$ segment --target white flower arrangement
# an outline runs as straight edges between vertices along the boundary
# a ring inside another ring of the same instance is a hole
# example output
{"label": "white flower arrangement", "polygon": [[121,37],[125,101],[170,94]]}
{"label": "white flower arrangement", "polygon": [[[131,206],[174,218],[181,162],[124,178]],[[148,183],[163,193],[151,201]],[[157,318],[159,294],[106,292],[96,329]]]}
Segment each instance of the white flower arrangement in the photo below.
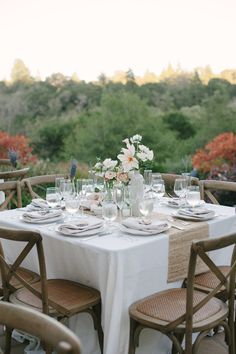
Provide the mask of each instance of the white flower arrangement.
{"label": "white flower arrangement", "polygon": [[136,134],[133,137],[124,139],[123,141],[126,145],[126,148],[121,148],[121,153],[117,155],[118,160],[113,160],[110,158],[105,159],[103,162],[99,161],[96,163],[93,169],[97,176],[103,177],[106,182],[110,182],[117,181],[125,183],[128,183],[129,179],[129,172],[135,170],[145,167],[145,164],[150,163],[153,159],[154,156],[153,151],[144,145],[141,144],[142,139],[141,135]]}

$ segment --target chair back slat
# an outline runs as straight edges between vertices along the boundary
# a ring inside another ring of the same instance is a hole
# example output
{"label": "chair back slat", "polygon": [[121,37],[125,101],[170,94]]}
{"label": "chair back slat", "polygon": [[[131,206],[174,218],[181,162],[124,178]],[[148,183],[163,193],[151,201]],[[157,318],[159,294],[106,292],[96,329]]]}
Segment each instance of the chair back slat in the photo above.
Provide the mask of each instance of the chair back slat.
{"label": "chair back slat", "polygon": [[[5,194],[5,200],[0,206],[0,211],[4,210],[11,206],[12,201],[18,208],[22,207],[22,203],[21,186],[21,182],[19,181],[5,181],[7,182],[0,183],[0,191],[3,191]],[[15,200],[15,195],[17,199]]]}
{"label": "chair back slat", "polygon": [[16,305],[4,302],[0,302],[0,324],[10,328],[15,328],[22,331],[30,334],[39,338],[48,346],[53,348],[55,353],[72,354],[81,354],[81,347],[80,342],[77,336],[70,330],[65,326],[59,322],[57,320],[31,309]]}
{"label": "chair back slat", "polygon": [[61,177],[67,179],[68,177],[68,175],[62,174],[54,174],[52,175],[45,175],[29,177],[22,180],[22,183],[23,187],[27,190],[30,195],[31,199],[36,198],[42,197],[37,193],[35,192],[34,188],[41,188],[43,191],[47,189],[43,187],[46,186],[49,184],[54,184],[56,178]]}
{"label": "chair back slat", "polygon": [[198,182],[200,187],[201,198],[214,204],[219,204],[219,202],[216,197],[214,193],[217,192],[236,192],[236,182],[225,181],[211,180],[202,180]]}

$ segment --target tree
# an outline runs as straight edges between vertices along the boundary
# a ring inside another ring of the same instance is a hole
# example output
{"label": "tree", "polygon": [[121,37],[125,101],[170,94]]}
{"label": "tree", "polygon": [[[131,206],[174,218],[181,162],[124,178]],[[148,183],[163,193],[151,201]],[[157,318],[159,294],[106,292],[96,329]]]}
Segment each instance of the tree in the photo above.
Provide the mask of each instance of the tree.
{"label": "tree", "polygon": [[22,82],[27,83],[32,81],[31,75],[29,70],[21,59],[16,59],[13,66],[11,73],[11,80],[13,83],[18,82]]}
{"label": "tree", "polygon": [[183,114],[180,112],[173,112],[164,117],[164,122],[167,124],[170,129],[176,131],[178,139],[187,139],[195,135],[195,130],[188,118]]}

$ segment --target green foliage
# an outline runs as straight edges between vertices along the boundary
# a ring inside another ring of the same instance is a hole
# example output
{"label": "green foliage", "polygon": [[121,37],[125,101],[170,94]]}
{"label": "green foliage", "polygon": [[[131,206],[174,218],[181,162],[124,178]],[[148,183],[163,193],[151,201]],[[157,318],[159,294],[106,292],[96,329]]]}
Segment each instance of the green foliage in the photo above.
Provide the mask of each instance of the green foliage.
{"label": "green foliage", "polygon": [[[108,78],[102,73],[96,83],[80,81],[74,76],[70,78],[58,73],[54,74],[45,81],[37,81],[31,77],[23,62],[17,62],[13,69],[14,79],[10,85],[0,81],[0,130],[13,134],[23,134],[27,136],[36,154],[42,159],[47,159],[56,163],[63,160],[67,162],[74,158],[81,163],[92,164],[96,161],[96,157],[104,158],[108,157],[115,158],[120,151],[121,146],[120,142],[126,137],[138,134],[143,135],[143,143],[154,151],[155,159],[152,170],[161,171],[181,172],[185,169],[183,159],[194,154],[197,149],[203,146],[217,135],[226,131],[236,132],[236,90],[235,71],[225,71],[222,77],[214,78],[209,67],[198,69],[193,73],[185,73],[179,67],[176,71],[171,65],[162,73],[161,78],[151,73],[146,73],[146,77],[138,78],[131,69],[115,73],[114,78]],[[190,164],[187,170],[192,170]]]}

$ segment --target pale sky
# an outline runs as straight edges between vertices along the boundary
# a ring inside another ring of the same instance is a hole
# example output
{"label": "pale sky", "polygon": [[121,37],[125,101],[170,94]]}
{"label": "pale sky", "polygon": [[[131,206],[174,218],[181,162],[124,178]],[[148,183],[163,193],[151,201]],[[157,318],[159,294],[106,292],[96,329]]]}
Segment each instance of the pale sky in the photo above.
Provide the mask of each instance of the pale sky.
{"label": "pale sky", "polygon": [[38,74],[43,78],[57,72],[71,76],[75,71],[79,78],[87,81],[96,80],[101,72],[111,77],[118,70],[127,71],[130,67],[136,75],[143,75],[147,70],[159,74],[170,63],[175,67],[179,64],[184,70],[191,70],[197,67],[210,65],[216,74],[227,68],[236,69],[236,0],[0,0],[0,80],[9,77],[15,58],[21,58],[34,77]]}

